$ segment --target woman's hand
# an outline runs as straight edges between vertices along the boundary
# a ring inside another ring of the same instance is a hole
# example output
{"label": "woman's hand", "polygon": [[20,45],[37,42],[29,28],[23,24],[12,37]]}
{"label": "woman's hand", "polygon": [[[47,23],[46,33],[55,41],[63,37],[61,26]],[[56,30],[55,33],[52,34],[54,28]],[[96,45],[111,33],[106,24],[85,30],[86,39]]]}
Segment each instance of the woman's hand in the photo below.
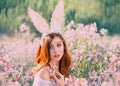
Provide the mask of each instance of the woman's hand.
{"label": "woman's hand", "polygon": [[56,71],[55,75],[53,77],[55,80],[57,84],[57,86],[65,86],[64,76],[60,73],[57,71]]}

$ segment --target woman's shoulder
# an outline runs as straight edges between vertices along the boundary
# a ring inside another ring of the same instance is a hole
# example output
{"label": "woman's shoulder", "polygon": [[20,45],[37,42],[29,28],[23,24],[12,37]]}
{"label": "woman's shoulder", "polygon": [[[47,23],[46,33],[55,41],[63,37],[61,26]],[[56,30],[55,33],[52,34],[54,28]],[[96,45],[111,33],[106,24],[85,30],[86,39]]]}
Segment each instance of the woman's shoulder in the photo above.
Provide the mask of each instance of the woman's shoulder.
{"label": "woman's shoulder", "polygon": [[50,80],[49,71],[50,67],[49,69],[49,66],[44,66],[38,71],[38,75],[41,79],[46,80]]}

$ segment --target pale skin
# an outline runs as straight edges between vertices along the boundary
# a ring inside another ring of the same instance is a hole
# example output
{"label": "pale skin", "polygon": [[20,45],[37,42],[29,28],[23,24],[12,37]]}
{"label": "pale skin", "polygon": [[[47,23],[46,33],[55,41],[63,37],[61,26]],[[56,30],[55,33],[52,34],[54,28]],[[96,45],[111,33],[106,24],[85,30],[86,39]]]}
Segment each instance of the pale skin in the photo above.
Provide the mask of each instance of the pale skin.
{"label": "pale skin", "polygon": [[[62,41],[59,37],[55,37],[52,41],[50,45],[50,52],[49,50],[50,54],[50,60],[49,64],[52,66],[57,66],[57,68],[59,68],[59,62],[62,57],[64,53],[64,46]],[[55,70],[55,74],[53,74],[53,79],[56,81],[57,85],[58,86],[65,86],[64,77],[59,71],[59,69],[57,69]],[[44,80],[48,80],[49,82],[50,78],[50,72],[48,70],[51,68],[49,66],[45,66],[39,71],[41,71],[40,76],[40,78]],[[59,77],[60,78],[57,77],[58,75]]]}

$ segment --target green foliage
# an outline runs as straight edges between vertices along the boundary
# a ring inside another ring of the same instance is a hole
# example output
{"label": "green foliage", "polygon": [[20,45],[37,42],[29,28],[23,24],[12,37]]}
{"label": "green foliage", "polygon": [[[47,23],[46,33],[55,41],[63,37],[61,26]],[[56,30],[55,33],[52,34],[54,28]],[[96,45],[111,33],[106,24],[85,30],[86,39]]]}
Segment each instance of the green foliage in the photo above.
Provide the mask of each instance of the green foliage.
{"label": "green foliage", "polygon": [[[98,26],[98,30],[100,30],[100,28],[107,28],[110,34],[120,34],[120,28],[119,30],[120,24],[119,26],[120,21],[119,17],[120,17],[119,13],[120,11],[120,0],[84,0],[64,0],[65,16],[65,25],[72,20],[73,20],[77,23],[81,23],[88,24],[94,22],[96,22]],[[58,0],[22,0],[14,0],[16,1],[10,0],[0,0],[0,33],[4,33],[2,32],[9,33],[9,32],[12,33],[17,32],[19,29],[20,24],[24,23],[24,22],[30,25],[33,30],[34,28],[31,22],[30,24],[29,18],[27,14],[27,8],[30,7],[41,14],[46,18],[49,23],[50,21],[51,14],[54,9],[55,6],[58,1]]]}
{"label": "green foliage", "polygon": [[[106,67],[108,60],[105,61],[104,56],[106,57],[110,57],[109,56],[106,50],[99,45],[97,44],[98,45],[90,44],[92,45],[87,44],[90,42],[88,41],[83,38],[81,41],[80,39],[81,43],[82,44],[77,44],[73,47],[76,47],[77,45],[77,50],[78,48],[79,50],[78,45],[85,45],[84,52],[81,54],[80,55],[78,60],[77,58],[75,70],[71,70],[70,73],[71,75],[77,77],[81,77],[88,78],[89,76],[89,72],[96,71],[98,75],[99,74],[100,74],[101,71]],[[88,40],[90,40],[89,38]],[[98,54],[99,53],[101,54]]]}

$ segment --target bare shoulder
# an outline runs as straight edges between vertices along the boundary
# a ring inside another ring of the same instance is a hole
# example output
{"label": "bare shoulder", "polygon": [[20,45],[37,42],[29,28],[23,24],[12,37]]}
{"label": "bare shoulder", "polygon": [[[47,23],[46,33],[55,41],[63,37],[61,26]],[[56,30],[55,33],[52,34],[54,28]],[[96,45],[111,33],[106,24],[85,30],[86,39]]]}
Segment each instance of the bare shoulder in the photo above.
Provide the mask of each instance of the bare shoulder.
{"label": "bare shoulder", "polygon": [[49,67],[47,66],[42,67],[39,71],[39,77],[44,80],[50,80],[49,71]]}

